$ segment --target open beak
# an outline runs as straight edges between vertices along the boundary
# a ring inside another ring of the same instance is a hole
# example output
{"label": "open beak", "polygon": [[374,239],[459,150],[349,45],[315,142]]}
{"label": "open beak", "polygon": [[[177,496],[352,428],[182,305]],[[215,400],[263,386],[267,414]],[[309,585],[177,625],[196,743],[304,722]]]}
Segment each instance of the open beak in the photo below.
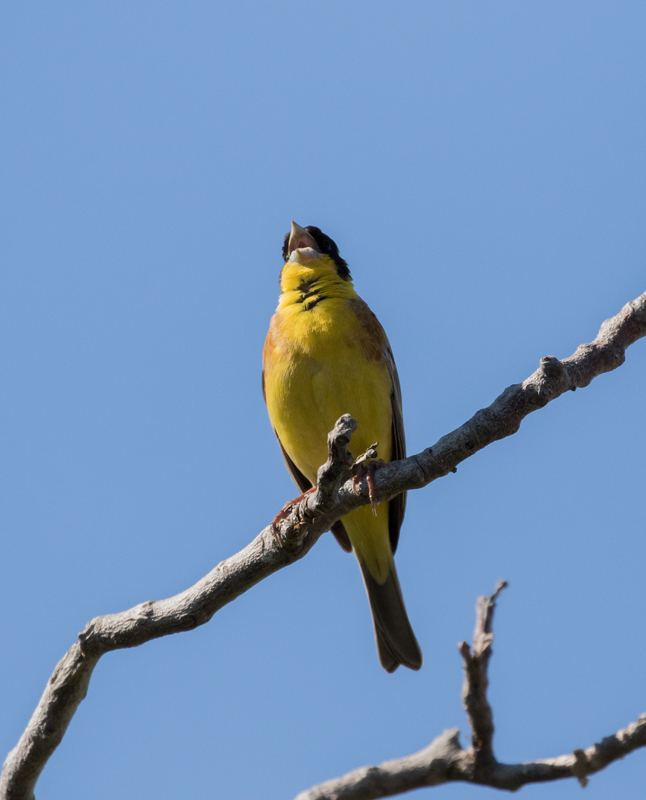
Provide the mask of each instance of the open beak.
{"label": "open beak", "polygon": [[305,248],[311,248],[316,251],[318,251],[318,245],[312,236],[303,228],[293,221],[291,222],[291,231],[288,246],[288,259],[294,250]]}

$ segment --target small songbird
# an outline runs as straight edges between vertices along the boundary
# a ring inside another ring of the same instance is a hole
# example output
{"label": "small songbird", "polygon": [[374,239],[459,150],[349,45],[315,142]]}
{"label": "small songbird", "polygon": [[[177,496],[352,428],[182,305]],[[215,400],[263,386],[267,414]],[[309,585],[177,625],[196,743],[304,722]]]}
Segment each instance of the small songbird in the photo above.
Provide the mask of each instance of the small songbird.
{"label": "small songbird", "polygon": [[[327,459],[327,435],[341,415],[349,412],[359,423],[351,443],[355,454],[366,452],[377,441],[379,456],[386,462],[406,457],[400,384],[389,342],[376,316],[355,292],[347,264],[334,241],[315,226],[301,227],[294,222],[284,241],[279,303],[270,325],[263,352],[263,393],[271,421],[290,475],[303,493],[316,484],[317,470]],[[354,552],[360,565],[371,608],[380,663],[390,673],[401,664],[415,670],[422,666],[422,654],[408,619],[393,559],[405,510],[405,492],[387,502],[364,506],[346,515],[331,528],[343,549]]]}

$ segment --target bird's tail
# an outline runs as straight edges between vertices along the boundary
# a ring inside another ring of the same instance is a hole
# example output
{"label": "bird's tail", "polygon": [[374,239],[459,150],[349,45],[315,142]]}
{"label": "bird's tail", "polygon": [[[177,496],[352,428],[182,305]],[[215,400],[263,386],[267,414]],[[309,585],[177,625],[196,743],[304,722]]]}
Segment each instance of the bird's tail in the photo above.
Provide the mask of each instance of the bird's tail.
{"label": "bird's tail", "polygon": [[379,584],[371,574],[361,559],[358,558],[371,608],[379,660],[384,669],[391,674],[400,664],[417,671],[422,666],[423,656],[407,615],[398,578],[393,560],[386,582]]}

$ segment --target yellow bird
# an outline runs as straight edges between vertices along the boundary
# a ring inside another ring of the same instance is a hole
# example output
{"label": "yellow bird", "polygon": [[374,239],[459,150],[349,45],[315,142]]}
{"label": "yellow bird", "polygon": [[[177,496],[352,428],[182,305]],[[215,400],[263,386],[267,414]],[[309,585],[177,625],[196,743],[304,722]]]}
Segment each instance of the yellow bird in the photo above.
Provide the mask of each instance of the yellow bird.
{"label": "yellow bird", "polygon": [[[270,325],[263,352],[263,392],[271,422],[289,472],[302,493],[316,483],[317,470],[327,459],[327,435],[341,415],[349,413],[360,423],[351,443],[356,454],[366,452],[372,443],[379,441],[378,455],[386,462],[406,457],[400,385],[391,349],[384,331],[374,314],[355,292],[346,261],[340,257],[336,243],[315,226],[303,228],[292,222],[291,232],[286,235],[282,252],[285,263],[281,273],[279,303]],[[393,558],[405,510],[406,493],[379,505],[373,513],[369,504],[351,512],[331,528],[343,549],[356,553],[370,602],[380,663],[390,673],[401,664],[414,670],[422,666],[422,654],[407,616]]]}

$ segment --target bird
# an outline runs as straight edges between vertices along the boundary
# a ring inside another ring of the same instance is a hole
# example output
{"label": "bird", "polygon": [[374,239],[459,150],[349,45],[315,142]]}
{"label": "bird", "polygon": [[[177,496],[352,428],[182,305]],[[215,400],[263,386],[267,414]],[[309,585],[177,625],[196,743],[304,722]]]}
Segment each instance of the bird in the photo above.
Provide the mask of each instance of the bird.
{"label": "bird", "polygon": [[[283,242],[279,303],[271,320],[263,351],[262,389],[269,417],[290,475],[302,493],[316,485],[317,470],[327,459],[327,435],[341,415],[349,412],[359,423],[352,442],[354,451],[366,453],[375,441],[379,443],[378,454],[383,462],[404,458],[406,450],[400,385],[391,347],[379,320],[355,291],[347,262],[341,257],[336,243],[316,226],[302,227],[293,222]],[[331,530],[345,551],[353,551],[359,563],[369,601],[380,663],[387,672],[394,672],[400,664],[416,671],[422,666],[422,653],[408,618],[393,558],[406,507],[406,493],[378,505],[374,502],[352,511],[334,524]],[[369,470],[379,463],[368,461]]]}

